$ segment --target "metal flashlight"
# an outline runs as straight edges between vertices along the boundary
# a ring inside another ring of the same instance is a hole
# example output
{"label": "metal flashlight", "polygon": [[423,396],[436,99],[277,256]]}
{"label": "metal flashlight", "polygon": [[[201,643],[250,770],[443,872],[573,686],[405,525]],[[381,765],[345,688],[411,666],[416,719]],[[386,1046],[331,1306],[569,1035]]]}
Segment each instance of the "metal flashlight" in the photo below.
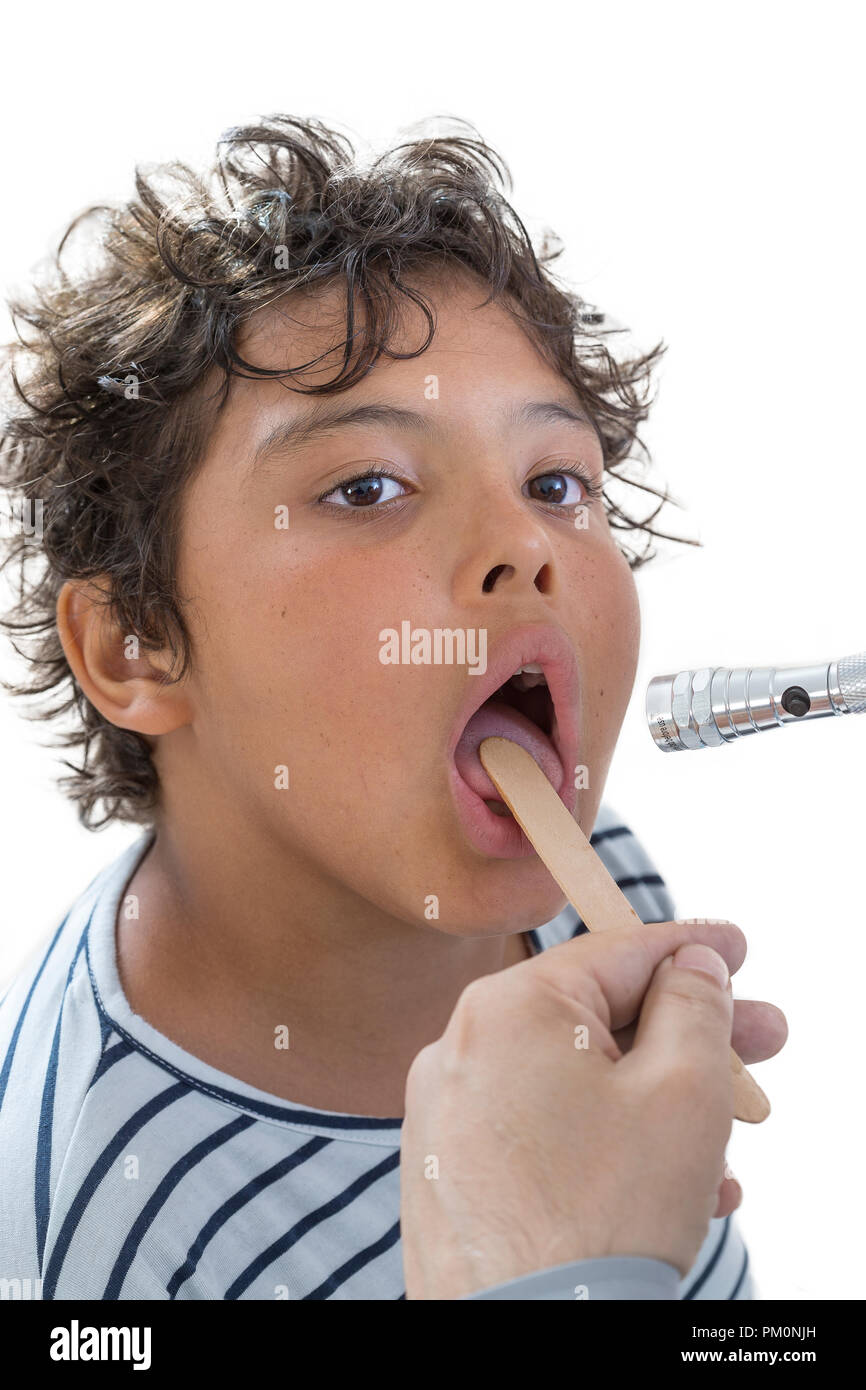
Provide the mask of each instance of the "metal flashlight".
{"label": "metal flashlight", "polygon": [[654,743],[665,752],[717,746],[746,735],[804,720],[866,711],[866,651],[828,662],[780,668],[708,668],[655,677],[650,681],[646,695],[646,715]]}

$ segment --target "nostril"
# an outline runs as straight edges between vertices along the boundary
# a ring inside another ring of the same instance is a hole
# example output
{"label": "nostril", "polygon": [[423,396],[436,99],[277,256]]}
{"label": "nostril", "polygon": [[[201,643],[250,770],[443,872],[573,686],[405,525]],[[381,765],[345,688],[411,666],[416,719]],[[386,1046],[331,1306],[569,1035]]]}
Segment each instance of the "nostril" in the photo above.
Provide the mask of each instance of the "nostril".
{"label": "nostril", "polygon": [[549,565],[545,563],[540,569],[535,579],[535,587],[543,594],[551,594],[553,586],[553,580],[551,571]]}
{"label": "nostril", "polygon": [[500,576],[507,571],[509,574],[513,574],[513,567],[506,565],[498,565],[491,569],[484,580],[482,587],[483,592],[487,593],[491,592]]}

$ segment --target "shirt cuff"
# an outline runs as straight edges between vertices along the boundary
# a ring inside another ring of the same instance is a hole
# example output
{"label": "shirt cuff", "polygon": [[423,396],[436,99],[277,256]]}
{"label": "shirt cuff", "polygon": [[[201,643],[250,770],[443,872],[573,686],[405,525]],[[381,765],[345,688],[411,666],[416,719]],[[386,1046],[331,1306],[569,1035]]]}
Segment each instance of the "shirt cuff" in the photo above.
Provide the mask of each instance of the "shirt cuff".
{"label": "shirt cuff", "polygon": [[569,1262],[513,1279],[464,1296],[462,1301],[473,1300],[677,1300],[680,1278],[679,1271],[667,1262],[647,1257],[609,1256]]}

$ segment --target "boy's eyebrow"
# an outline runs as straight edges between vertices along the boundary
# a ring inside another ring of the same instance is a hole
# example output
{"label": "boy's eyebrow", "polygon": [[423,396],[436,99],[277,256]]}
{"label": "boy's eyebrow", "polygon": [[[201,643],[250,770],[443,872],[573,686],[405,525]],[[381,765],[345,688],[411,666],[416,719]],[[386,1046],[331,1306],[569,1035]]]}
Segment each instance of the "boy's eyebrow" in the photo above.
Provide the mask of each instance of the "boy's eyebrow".
{"label": "boy's eyebrow", "polygon": [[[430,437],[438,433],[438,427],[432,415],[387,402],[371,402],[352,405],[336,405],[315,408],[300,417],[278,422],[256,447],[250,468],[251,473],[265,458],[290,455],[317,438],[334,430],[364,424],[384,424],[408,432],[420,432]],[[504,412],[503,423],[509,428],[531,423],[569,423],[588,428],[599,438],[595,423],[576,405],[562,400],[524,402]]]}

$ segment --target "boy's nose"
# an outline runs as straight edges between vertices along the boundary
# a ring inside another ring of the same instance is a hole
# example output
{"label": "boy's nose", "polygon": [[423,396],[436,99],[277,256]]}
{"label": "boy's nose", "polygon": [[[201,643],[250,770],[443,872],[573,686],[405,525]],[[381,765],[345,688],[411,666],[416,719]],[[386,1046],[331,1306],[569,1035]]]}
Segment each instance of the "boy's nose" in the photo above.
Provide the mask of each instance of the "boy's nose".
{"label": "boy's nose", "polygon": [[550,541],[541,527],[528,518],[495,532],[487,531],[483,537],[478,537],[458,563],[454,579],[455,598],[462,603],[476,603],[480,594],[516,594],[521,591],[531,594],[552,595],[555,584],[555,561]]}

